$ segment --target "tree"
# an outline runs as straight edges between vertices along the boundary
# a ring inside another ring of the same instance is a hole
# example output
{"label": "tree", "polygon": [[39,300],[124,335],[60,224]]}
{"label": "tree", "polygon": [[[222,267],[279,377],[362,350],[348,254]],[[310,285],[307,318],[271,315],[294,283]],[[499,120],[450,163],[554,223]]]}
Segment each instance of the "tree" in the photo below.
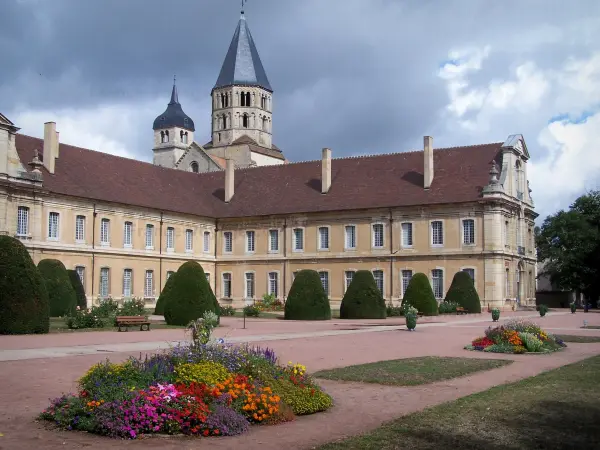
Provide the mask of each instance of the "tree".
{"label": "tree", "polygon": [[470,313],[481,313],[481,303],[472,278],[467,272],[459,271],[454,276],[450,288],[449,288],[444,301],[450,303],[456,303],[467,310]]}
{"label": "tree", "polygon": [[76,296],[76,305],[83,309],[87,309],[87,300],[85,292],[81,279],[75,270],[67,270],[71,284],[75,292]]}
{"label": "tree", "polygon": [[538,276],[545,275],[549,277],[551,282],[560,289],[580,291],[595,302],[600,294],[600,191],[592,191],[581,196],[570,206],[568,211],[561,210],[554,214],[547,217],[536,234],[536,243],[539,261],[543,262],[543,267]]}
{"label": "tree", "polygon": [[201,265],[194,261],[188,261],[180,267],[174,277],[171,288],[164,295],[164,311],[165,321],[170,325],[176,325],[187,326],[191,321],[202,317],[205,311],[212,311],[218,316],[220,312],[216,298],[207,280]]}
{"label": "tree", "polygon": [[58,317],[73,314],[76,308],[77,302],[76,293],[72,286],[66,269],[64,265],[61,261],[54,259],[44,259],[39,262],[38,269],[45,283],[48,294],[51,317]]}
{"label": "tree", "polygon": [[173,286],[176,273],[173,273],[167,280],[163,289],[160,294],[156,304],[154,314],[157,315],[164,315],[165,311],[165,303],[169,293]]}
{"label": "tree", "polygon": [[0,236],[0,334],[49,333],[49,311],[48,294],[43,280],[24,245],[18,240],[8,236]]}
{"label": "tree", "polygon": [[290,290],[285,306],[284,315],[284,319],[289,320],[331,320],[331,314],[330,303],[324,290],[318,273],[313,270],[302,270],[297,273]]}
{"label": "tree", "polygon": [[386,319],[386,305],[380,290],[377,286],[375,280],[371,271],[365,270],[360,270],[355,273],[351,282],[342,300],[340,310],[340,318],[345,319]]}
{"label": "tree", "polygon": [[427,316],[431,316],[438,315],[438,304],[433,292],[429,281],[426,275],[422,273],[417,273],[412,276],[405,293],[401,307],[412,306]]}

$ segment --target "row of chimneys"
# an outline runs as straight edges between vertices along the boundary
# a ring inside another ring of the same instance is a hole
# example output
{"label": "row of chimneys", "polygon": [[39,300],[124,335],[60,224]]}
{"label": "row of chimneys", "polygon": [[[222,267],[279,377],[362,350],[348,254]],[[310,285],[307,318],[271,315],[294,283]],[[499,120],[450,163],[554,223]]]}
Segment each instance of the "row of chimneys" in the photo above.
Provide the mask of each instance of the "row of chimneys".
{"label": "row of chimneys", "polygon": [[46,122],[44,126],[43,159],[43,163],[49,173],[53,174],[55,171],[55,161],[59,156],[59,132],[56,131],[56,122]]}
{"label": "row of chimneys", "polygon": [[[424,136],[424,189],[429,189],[432,183],[434,174],[433,159],[433,138],[430,136]],[[332,164],[331,149],[327,148],[322,148],[322,165],[321,188],[321,193],[324,194],[328,193],[331,187],[332,179],[331,170]],[[234,195],[234,163],[232,159],[228,159],[226,162],[225,185],[225,202],[229,203]]]}

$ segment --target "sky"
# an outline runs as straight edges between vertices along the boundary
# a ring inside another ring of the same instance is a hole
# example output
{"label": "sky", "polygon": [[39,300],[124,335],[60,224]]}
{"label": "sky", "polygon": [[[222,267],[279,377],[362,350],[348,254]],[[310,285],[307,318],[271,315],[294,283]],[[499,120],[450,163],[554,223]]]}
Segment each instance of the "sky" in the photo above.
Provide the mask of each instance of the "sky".
{"label": "sky", "polygon": [[[527,171],[539,219],[567,207],[578,195],[600,187],[600,2],[596,0],[505,0],[499,3],[481,0],[248,0],[245,15],[273,89],[273,140],[290,161],[319,160],[322,147],[330,147],[335,157],[422,149],[424,135],[432,135],[435,148],[504,141],[510,134],[523,134],[531,157]],[[152,122],[167,105],[175,73],[181,105],[196,124],[196,141],[202,144],[210,140],[210,95],[240,15],[240,0],[0,0],[0,111],[21,128],[22,133],[43,137],[43,123],[56,120],[61,142],[151,162],[152,158]]]}

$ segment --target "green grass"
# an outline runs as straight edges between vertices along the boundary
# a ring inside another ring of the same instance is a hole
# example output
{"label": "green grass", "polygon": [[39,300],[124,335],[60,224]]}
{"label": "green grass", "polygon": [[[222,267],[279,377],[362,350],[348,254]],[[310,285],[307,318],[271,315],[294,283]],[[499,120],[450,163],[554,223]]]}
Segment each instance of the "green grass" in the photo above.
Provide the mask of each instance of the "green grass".
{"label": "green grass", "polygon": [[598,374],[600,370],[600,355],[514,383],[495,387],[487,391],[418,412],[393,421],[369,433],[319,447],[320,450],[354,449],[358,450],[435,449],[472,450],[528,449],[576,449],[580,450],[597,449],[600,441],[600,391],[598,387]]}
{"label": "green grass", "polygon": [[[261,312],[258,318],[269,319],[279,319],[283,320],[283,315],[284,311],[279,312]],[[236,310],[234,317],[243,318],[243,310]],[[339,318],[339,310],[332,310],[332,318]],[[252,317],[246,316],[247,319],[254,319],[257,317]]]}
{"label": "green grass", "polygon": [[501,367],[511,363],[511,360],[493,359],[426,357],[391,360],[321,371],[314,374],[315,377],[338,381],[346,381],[370,383],[399,386],[414,386],[459,377],[475,372]]}
{"label": "green grass", "polygon": [[[111,324],[107,324],[102,328],[92,328],[74,329],[70,329],[67,327],[65,319],[60,317],[52,317],[50,320],[50,333],[70,333],[85,332],[108,331],[115,331],[118,329]],[[152,322],[150,326],[150,330],[159,329],[184,329],[185,327],[181,326],[169,325],[160,322],[158,323]],[[139,330],[139,327],[130,327],[130,331]]]}
{"label": "green grass", "polygon": [[589,329],[600,329],[600,326],[588,326],[590,325],[583,327],[580,328]]}
{"label": "green grass", "polygon": [[600,342],[600,336],[588,336],[566,335],[559,335],[561,336],[557,336],[565,342],[578,343],[595,343]]}

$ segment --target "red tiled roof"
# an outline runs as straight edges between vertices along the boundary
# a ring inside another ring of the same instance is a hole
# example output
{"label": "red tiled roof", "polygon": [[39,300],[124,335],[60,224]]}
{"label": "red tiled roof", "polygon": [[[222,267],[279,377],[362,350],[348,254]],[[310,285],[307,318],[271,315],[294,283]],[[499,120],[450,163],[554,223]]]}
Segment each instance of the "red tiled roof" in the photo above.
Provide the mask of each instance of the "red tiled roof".
{"label": "red tiled roof", "polygon": [[[55,168],[55,174],[43,173],[43,187],[54,193],[87,198],[91,200],[113,202],[208,217],[242,217],[327,211],[335,211],[476,201],[488,181],[490,162],[498,157],[502,143],[434,150],[434,178],[430,190],[423,189],[423,151],[348,158],[332,159],[332,187],[326,195],[321,194],[321,160],[235,170],[235,193],[229,205],[224,202],[225,171],[199,174],[156,166],[152,164],[62,144]],[[36,148],[42,150],[44,140],[18,134],[16,140],[17,151],[24,165],[31,161]]]}

